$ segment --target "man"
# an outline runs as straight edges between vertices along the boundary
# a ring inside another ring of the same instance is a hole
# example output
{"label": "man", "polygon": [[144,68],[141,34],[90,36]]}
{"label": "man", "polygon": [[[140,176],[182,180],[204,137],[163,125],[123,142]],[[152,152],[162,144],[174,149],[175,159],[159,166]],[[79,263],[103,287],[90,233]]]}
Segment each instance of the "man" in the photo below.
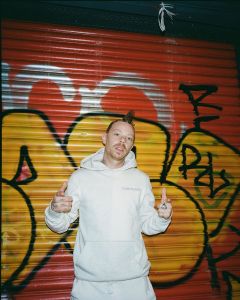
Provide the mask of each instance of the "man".
{"label": "man", "polygon": [[45,213],[46,222],[50,229],[59,233],[67,231],[71,223],[79,216],[79,226],[74,249],[74,261],[75,277],[71,296],[71,300],[152,300],[156,298],[148,276],[150,266],[141,232],[152,235],[165,231],[171,220],[172,210],[171,201],[167,199],[165,188],[163,191],[161,204],[157,211],[154,207],[154,198],[149,178],[146,174],[136,168],[135,154],[131,151],[134,144],[135,132],[131,114],[127,114],[123,119],[116,120],[111,123],[102,137],[104,148],[84,159],[79,169],[74,172],[69,179],[67,189],[64,196],[65,185],[58,191]]}

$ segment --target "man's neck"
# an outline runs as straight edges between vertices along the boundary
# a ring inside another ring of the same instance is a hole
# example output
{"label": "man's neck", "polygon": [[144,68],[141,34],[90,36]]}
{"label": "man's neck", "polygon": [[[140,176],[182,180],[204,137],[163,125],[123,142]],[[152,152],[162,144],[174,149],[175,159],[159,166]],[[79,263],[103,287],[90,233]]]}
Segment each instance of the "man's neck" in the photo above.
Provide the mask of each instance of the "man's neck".
{"label": "man's neck", "polygon": [[124,164],[124,160],[122,161],[113,160],[106,157],[103,157],[103,162],[108,168],[112,169],[116,169],[122,167]]}

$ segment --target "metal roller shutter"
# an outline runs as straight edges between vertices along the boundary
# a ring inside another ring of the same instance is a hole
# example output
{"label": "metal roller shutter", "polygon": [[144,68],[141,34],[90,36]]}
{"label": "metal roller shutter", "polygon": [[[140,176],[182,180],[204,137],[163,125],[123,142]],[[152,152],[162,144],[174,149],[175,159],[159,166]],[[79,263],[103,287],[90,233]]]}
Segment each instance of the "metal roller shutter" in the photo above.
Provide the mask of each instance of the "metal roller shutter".
{"label": "metal roller shutter", "polygon": [[228,44],[96,29],[4,20],[2,24],[2,104],[3,108],[2,171],[2,230],[3,234],[2,255],[2,285],[4,293],[17,299],[68,299],[73,279],[72,252],[77,224],[65,234],[57,235],[47,228],[44,221],[44,210],[55,192],[79,164],[80,160],[100,147],[100,138],[109,121],[131,109],[135,111],[136,140],[136,152],[139,168],[148,173],[151,179],[157,205],[160,200],[162,186],[167,187],[168,196],[172,199],[174,210],[173,221],[167,232],[162,235],[144,237],[152,267],[150,274],[157,296],[160,300],[217,299],[240,299],[239,230],[240,226],[239,213],[240,209],[239,188],[239,87],[234,46]]}

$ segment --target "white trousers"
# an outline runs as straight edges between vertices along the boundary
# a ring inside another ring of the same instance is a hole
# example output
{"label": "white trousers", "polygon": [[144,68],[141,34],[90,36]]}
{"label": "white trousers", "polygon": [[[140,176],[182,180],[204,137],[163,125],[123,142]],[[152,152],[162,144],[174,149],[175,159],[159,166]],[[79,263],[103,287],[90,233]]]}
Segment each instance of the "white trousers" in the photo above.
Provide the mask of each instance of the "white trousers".
{"label": "white trousers", "polygon": [[71,295],[71,300],[156,300],[156,297],[150,281],[148,277],[142,277],[138,278],[124,281],[100,282],[94,282],[79,280],[75,278]]}

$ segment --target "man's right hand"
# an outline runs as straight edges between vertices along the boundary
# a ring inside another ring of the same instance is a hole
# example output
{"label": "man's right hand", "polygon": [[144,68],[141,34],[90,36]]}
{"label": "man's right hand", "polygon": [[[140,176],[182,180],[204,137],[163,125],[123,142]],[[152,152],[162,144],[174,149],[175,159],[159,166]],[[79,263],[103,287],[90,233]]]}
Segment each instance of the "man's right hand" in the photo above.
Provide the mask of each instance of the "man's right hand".
{"label": "man's right hand", "polygon": [[71,211],[72,205],[72,201],[73,201],[71,196],[65,196],[65,194],[64,193],[67,187],[67,182],[64,182],[60,189],[57,192],[53,198],[52,202],[51,203],[51,209],[56,212],[61,213],[67,213]]}

